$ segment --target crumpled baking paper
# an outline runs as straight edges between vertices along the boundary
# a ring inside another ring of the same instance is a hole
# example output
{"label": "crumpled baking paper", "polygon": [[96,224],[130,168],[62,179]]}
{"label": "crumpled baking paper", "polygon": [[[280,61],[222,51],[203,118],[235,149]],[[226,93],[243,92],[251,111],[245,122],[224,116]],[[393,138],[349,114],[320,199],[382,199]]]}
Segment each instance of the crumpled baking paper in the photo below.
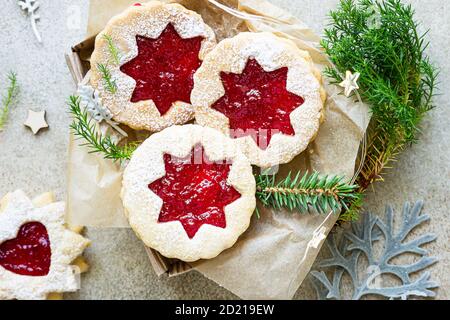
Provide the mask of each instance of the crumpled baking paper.
{"label": "crumpled baking paper", "polygon": [[[308,273],[327,235],[334,225],[338,217],[334,212],[327,215],[293,213],[260,207],[261,219],[254,218],[248,231],[242,235],[234,247],[225,251],[214,259],[192,263],[192,267],[240,297],[246,299],[291,299]],[[324,121],[317,137],[307,150],[290,163],[280,166],[280,176],[292,171],[305,170],[344,175],[350,179],[354,174],[359,149],[370,119],[367,106],[342,96],[340,87],[326,84],[328,96]],[[120,165],[104,159],[100,155],[90,154],[71,137],[69,149],[68,204],[68,219],[71,224],[101,227],[127,227],[120,196],[122,169]],[[309,52],[318,68],[324,69],[329,63],[319,46],[320,38],[302,22],[285,11],[263,0],[222,0],[218,4],[228,6],[223,8],[207,0],[184,0],[176,1],[201,14],[206,23],[214,29],[218,40],[232,36],[243,31],[270,31],[294,41],[298,47]],[[99,32],[110,18],[136,2],[135,0],[91,0],[88,35],[93,36]],[[294,5],[301,5],[301,1],[296,1]],[[231,11],[226,7],[238,10]]]}

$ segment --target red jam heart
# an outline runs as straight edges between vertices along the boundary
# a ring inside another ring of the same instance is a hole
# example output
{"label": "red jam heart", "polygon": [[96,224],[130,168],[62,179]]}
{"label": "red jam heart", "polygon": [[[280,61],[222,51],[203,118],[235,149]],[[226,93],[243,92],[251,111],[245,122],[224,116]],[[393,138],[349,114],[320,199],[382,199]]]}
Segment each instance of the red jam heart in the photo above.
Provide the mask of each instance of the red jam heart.
{"label": "red jam heart", "polygon": [[136,36],[138,50],[138,54],[135,58],[123,65],[120,69],[122,72],[133,78],[136,82],[136,86],[131,98],[131,102],[137,102],[145,100],[153,100],[161,115],[166,114],[174,102],[180,101],[190,103],[190,95],[193,88],[193,76],[195,72],[201,65],[199,54],[203,37],[197,37],[186,39],[181,38],[171,23],[166,28],[157,39],[153,39],[141,36]]}
{"label": "red jam heart", "polygon": [[46,227],[42,223],[36,222],[32,222],[22,225],[15,239],[8,240],[0,244],[0,265],[9,271],[20,275],[31,276],[45,276],[49,273],[51,258],[51,251],[49,238]]}
{"label": "red jam heart", "polygon": [[165,169],[166,173],[165,176],[154,182],[149,184],[149,188],[163,200],[163,205],[159,217],[158,222],[180,221],[188,236],[192,239],[203,224],[209,224],[222,228],[226,228],[226,222],[224,210],[225,206],[242,197],[234,187],[228,184],[227,180],[231,164],[227,163],[214,163],[209,160],[201,145],[196,145],[191,152],[191,154],[185,158],[179,158],[168,154],[164,154]]}
{"label": "red jam heart", "polygon": [[286,90],[288,68],[284,67],[270,72],[266,72],[255,59],[249,59],[242,73],[238,74],[221,72],[221,78],[225,91],[225,95],[212,105],[212,108],[222,113],[229,118],[230,128],[232,131],[232,137],[251,136],[262,150],[267,149],[274,134],[281,133],[288,135],[294,135],[295,133],[290,120],[290,113],[304,103],[304,99]]}

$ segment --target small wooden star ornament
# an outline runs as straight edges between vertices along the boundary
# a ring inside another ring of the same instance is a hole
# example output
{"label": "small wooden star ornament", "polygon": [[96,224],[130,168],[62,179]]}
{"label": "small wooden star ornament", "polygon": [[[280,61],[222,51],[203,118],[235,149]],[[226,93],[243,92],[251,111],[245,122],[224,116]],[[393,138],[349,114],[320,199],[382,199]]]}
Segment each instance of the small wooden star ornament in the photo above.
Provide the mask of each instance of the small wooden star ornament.
{"label": "small wooden star ornament", "polygon": [[354,75],[351,71],[346,71],[346,75],[345,80],[340,83],[339,86],[343,87],[345,96],[348,97],[352,94],[353,91],[359,89],[357,82],[360,76],[360,73],[356,72]]}
{"label": "small wooden star ornament", "polygon": [[24,124],[25,126],[29,127],[32,131],[35,136],[41,129],[49,127],[47,122],[45,118],[46,112],[45,110],[41,111],[37,111],[29,110],[27,119]]}

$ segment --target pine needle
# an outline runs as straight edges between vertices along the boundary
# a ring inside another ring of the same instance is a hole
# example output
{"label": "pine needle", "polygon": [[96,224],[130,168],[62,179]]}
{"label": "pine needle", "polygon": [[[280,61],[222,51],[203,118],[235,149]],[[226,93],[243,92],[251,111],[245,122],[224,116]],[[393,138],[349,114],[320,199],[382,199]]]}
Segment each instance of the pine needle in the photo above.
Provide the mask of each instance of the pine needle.
{"label": "pine needle", "polygon": [[338,212],[342,208],[347,210],[351,207],[353,203],[360,201],[361,195],[357,192],[358,186],[346,183],[344,177],[338,176],[320,176],[318,172],[311,173],[313,174],[297,172],[294,177],[291,173],[284,179],[278,182],[275,175],[268,175],[264,173],[256,176],[257,188],[256,196],[262,202],[264,206],[279,209],[285,208],[291,211],[297,211],[303,213],[313,210],[320,213]]}
{"label": "pine needle", "polygon": [[74,118],[74,120],[70,127],[73,133],[78,138],[86,141],[80,145],[86,146],[90,149],[90,153],[102,153],[105,159],[111,159],[115,161],[120,161],[129,160],[132,154],[138,146],[138,143],[133,143],[122,146],[117,145],[109,136],[104,136],[96,130],[96,122],[92,120],[87,111],[81,109],[80,102],[80,98],[75,96],[71,96],[68,103],[70,108],[70,112]]}
{"label": "pine needle", "polygon": [[0,111],[0,131],[2,131],[8,119],[9,114],[10,110],[16,99],[19,92],[19,89],[17,81],[17,76],[14,72],[10,72],[8,76],[9,86],[8,86],[6,94],[2,97],[2,105]]}
{"label": "pine needle", "polygon": [[99,63],[97,66],[97,67],[99,71],[102,75],[103,80],[106,88],[110,93],[115,94],[117,91],[117,86],[116,82],[112,77],[111,73],[109,69],[106,65]]}

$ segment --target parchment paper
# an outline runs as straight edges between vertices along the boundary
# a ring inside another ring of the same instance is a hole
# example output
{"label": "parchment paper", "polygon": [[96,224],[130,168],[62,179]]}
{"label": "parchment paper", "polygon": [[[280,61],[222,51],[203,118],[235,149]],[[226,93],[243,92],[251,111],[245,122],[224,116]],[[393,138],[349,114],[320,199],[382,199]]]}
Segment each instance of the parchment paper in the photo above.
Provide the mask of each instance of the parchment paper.
{"label": "parchment paper", "polygon": [[[327,215],[311,214],[298,214],[261,208],[261,219],[254,218],[249,229],[239,240],[235,246],[213,259],[192,264],[194,268],[240,297],[246,299],[288,299],[292,298],[311,267],[325,238],[337,220],[338,215],[331,213]],[[355,163],[360,145],[370,119],[367,106],[344,97],[338,87],[327,85],[328,100],[326,105],[325,120],[316,139],[306,151],[289,164],[280,166],[280,174],[285,174],[291,170],[316,170],[322,173],[341,174],[351,178],[355,170]],[[121,186],[122,171],[119,165],[103,159],[98,155],[89,154],[72,139],[69,149],[68,221],[73,224],[101,227],[127,227],[119,194]],[[326,57],[318,48],[320,39],[311,29],[285,11],[263,0],[223,0],[219,2],[245,13],[268,17],[263,19],[250,16],[236,17],[211,4],[206,0],[182,0],[176,1],[201,14],[204,20],[215,30],[218,40],[232,36],[242,31],[270,31],[291,39],[301,48],[310,52],[316,65],[322,69],[328,64]],[[89,36],[97,34],[105,25],[109,18],[135,3],[137,0],[91,0],[90,14],[88,28]],[[302,1],[296,1],[295,5],[301,5]]]}

